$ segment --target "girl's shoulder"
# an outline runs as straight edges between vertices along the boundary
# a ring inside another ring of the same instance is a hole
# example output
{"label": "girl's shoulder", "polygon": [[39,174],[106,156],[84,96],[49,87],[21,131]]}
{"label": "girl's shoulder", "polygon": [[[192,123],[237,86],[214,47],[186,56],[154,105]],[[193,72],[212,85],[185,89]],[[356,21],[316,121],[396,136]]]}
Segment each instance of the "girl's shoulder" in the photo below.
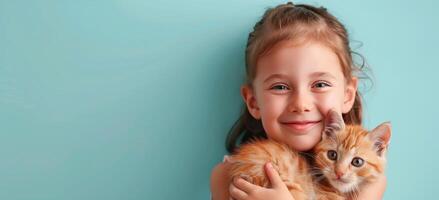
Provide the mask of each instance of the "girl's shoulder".
{"label": "girl's shoulder", "polygon": [[228,200],[229,198],[228,189],[230,181],[228,175],[228,173],[230,165],[227,161],[228,157],[229,156],[225,155],[223,161],[223,162],[218,163],[212,170],[210,180],[210,185],[211,195],[213,200]]}

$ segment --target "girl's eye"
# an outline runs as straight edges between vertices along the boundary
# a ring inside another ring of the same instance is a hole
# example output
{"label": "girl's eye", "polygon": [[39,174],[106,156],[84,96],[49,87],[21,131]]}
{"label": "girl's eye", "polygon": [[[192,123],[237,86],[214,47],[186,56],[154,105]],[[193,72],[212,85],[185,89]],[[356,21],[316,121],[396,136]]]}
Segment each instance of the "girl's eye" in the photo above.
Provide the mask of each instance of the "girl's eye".
{"label": "girl's eye", "polygon": [[284,85],[276,85],[274,86],[270,89],[280,89],[281,90],[288,89],[288,87]]}
{"label": "girl's eye", "polygon": [[315,83],[313,87],[319,88],[330,87],[331,85],[325,82],[319,81],[321,82],[317,82],[316,85]]}

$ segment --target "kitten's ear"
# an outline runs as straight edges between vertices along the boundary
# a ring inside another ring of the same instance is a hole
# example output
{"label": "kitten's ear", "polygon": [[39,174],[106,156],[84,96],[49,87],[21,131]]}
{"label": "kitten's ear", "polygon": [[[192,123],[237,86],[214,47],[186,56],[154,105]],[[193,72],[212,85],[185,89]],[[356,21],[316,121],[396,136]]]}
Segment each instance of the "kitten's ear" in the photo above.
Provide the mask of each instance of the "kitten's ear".
{"label": "kitten's ear", "polygon": [[331,109],[331,110],[328,111],[325,121],[325,126],[323,134],[323,138],[325,138],[330,137],[335,138],[336,133],[344,129],[345,128],[345,124],[343,120],[342,115]]}
{"label": "kitten's ear", "polygon": [[378,154],[379,155],[381,156],[383,151],[387,148],[390,142],[391,132],[391,123],[389,122],[384,122],[378,126],[369,133],[370,139],[373,141]]}

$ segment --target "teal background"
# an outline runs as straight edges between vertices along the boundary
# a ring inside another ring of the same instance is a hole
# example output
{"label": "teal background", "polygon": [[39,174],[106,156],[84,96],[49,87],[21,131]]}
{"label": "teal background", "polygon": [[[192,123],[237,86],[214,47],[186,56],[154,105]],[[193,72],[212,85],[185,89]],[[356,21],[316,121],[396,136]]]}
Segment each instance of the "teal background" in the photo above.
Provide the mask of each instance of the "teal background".
{"label": "teal background", "polygon": [[[91,199],[209,199],[209,173],[225,153],[224,142],[227,132],[238,116],[242,101],[238,90],[244,75],[244,50],[248,34],[265,9],[286,1],[250,0],[197,1],[85,0],[69,1],[65,0],[49,1],[0,0],[0,199],[16,200],[23,199],[66,200]],[[439,30],[438,1],[429,0],[409,1],[304,1],[326,7],[346,25],[353,41],[352,47],[365,56],[374,73],[374,86],[365,93],[365,124],[369,129],[389,119],[394,126],[387,170],[388,184],[384,199],[436,199],[439,157],[437,117],[439,111],[437,89]]]}

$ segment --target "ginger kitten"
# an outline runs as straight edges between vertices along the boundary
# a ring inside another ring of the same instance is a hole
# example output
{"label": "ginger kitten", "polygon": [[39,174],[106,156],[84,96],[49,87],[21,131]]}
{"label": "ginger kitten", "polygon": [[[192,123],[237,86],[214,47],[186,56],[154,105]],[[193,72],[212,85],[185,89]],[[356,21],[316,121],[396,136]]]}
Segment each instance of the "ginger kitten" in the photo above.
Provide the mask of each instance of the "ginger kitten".
{"label": "ginger kitten", "polygon": [[270,187],[269,181],[265,174],[263,166],[267,162],[271,162],[290,191],[295,200],[308,199],[355,199],[357,193],[363,185],[374,181],[376,177],[383,173],[386,162],[385,157],[389,142],[391,133],[391,124],[387,122],[380,125],[371,131],[367,131],[358,125],[345,125],[341,116],[334,111],[329,111],[322,136],[322,140],[314,147],[312,154],[297,152],[291,149],[287,145],[268,139],[264,140],[260,139],[255,139],[241,146],[229,159],[231,164],[230,177],[232,178],[239,176],[254,184],[265,187]]}

